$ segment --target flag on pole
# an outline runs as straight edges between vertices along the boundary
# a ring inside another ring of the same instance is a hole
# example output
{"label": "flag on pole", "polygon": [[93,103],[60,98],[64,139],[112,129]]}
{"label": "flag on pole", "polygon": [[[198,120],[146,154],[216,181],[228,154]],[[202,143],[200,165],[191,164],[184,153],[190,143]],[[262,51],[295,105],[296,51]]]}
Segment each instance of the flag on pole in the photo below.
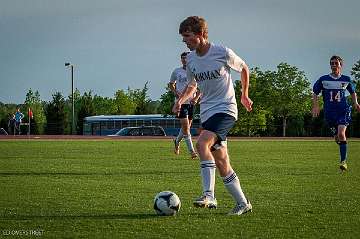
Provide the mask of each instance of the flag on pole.
{"label": "flag on pole", "polygon": [[31,118],[33,118],[33,113],[31,109],[32,108],[28,108],[28,114],[29,118],[33,119]]}
{"label": "flag on pole", "polygon": [[31,132],[30,133],[31,127],[30,128],[31,125],[31,120],[33,117],[33,113],[31,109],[32,108],[28,108],[28,136],[30,136]]}

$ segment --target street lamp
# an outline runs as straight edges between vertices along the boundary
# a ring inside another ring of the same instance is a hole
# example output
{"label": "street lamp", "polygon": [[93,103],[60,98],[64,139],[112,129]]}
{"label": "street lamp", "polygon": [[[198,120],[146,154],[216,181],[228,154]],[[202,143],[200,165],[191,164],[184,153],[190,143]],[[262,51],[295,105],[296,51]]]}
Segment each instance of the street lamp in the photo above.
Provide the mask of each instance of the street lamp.
{"label": "street lamp", "polygon": [[71,134],[74,134],[74,132],[73,132],[75,128],[74,113],[74,76],[73,78],[74,74],[74,65],[70,64],[72,63],[66,62],[65,65],[65,67],[70,67],[71,69],[71,78],[72,90],[71,88],[72,96],[72,119],[71,130]]}

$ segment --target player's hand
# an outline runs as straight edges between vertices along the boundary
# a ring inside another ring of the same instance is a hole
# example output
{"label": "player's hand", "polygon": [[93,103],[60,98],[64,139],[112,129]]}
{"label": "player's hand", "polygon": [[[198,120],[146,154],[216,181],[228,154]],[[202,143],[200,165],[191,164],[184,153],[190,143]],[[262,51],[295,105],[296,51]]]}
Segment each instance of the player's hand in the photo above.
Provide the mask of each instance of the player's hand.
{"label": "player's hand", "polygon": [[196,99],[192,99],[190,102],[191,105],[196,105],[197,104],[197,100]]}
{"label": "player's hand", "polygon": [[249,97],[245,96],[241,96],[241,102],[244,107],[245,107],[248,112],[252,111],[252,108],[253,102]]}
{"label": "player's hand", "polygon": [[181,104],[180,105],[178,101],[176,101],[172,109],[172,112],[178,116],[180,112]]}
{"label": "player's hand", "polygon": [[360,104],[355,104],[355,108],[359,113],[360,111]]}
{"label": "player's hand", "polygon": [[316,106],[313,106],[312,111],[312,116],[314,117],[318,117],[320,112],[320,109],[318,105],[314,105]]}

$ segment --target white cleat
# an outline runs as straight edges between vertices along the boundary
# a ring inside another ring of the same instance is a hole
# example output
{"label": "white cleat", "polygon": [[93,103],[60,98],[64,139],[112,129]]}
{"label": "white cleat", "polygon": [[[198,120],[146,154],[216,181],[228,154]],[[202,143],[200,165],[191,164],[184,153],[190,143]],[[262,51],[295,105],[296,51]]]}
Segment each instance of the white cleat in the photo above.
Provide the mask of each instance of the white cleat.
{"label": "white cleat", "polygon": [[173,139],[174,147],[174,153],[177,155],[179,155],[180,151],[180,147],[179,143],[176,143],[176,139]]}
{"label": "white cleat", "polygon": [[250,202],[251,201],[247,201],[247,204],[239,205],[239,204],[234,207],[228,214],[229,215],[240,215],[244,214],[248,212],[252,212],[252,206]]}
{"label": "white cleat", "polygon": [[195,207],[208,208],[217,208],[217,202],[216,198],[209,196],[204,195],[194,200],[193,204]]}

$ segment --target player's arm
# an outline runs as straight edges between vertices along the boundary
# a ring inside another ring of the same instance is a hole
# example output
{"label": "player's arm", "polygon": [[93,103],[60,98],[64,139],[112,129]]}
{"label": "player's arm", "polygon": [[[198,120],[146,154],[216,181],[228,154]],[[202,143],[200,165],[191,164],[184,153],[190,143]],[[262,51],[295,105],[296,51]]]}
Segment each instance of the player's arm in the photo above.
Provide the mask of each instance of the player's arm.
{"label": "player's arm", "polygon": [[176,90],[176,82],[169,82],[168,85],[169,88],[173,94],[177,97],[178,97],[178,94]]}
{"label": "player's arm", "polygon": [[199,99],[201,96],[202,95],[199,89],[198,88],[193,99],[191,100],[191,104],[196,105],[198,103]]}
{"label": "player's arm", "polygon": [[351,94],[353,105],[355,109],[359,112],[360,112],[360,106],[357,99],[357,95],[355,92]]}
{"label": "player's arm", "polygon": [[318,117],[320,112],[319,100],[319,96],[323,89],[321,78],[315,82],[315,83],[313,87],[312,102],[312,116],[314,117]]}
{"label": "player's arm", "polygon": [[230,49],[226,47],[226,53],[227,63],[231,68],[240,73],[241,77],[241,86],[242,84],[241,91],[241,101],[242,105],[246,108],[247,111],[251,111],[252,109],[253,102],[252,101],[249,97],[249,79],[250,72],[249,74],[249,69],[246,63]]}
{"label": "player's arm", "polygon": [[181,105],[188,99],[192,96],[193,96],[197,88],[197,84],[195,80],[193,80],[195,79],[191,80],[187,86],[185,91],[183,93],[176,101],[173,107],[172,112],[178,114],[180,111]]}
{"label": "player's arm", "polygon": [[313,93],[312,98],[312,116],[314,117],[318,117],[320,112],[319,101],[319,96],[317,94]]}
{"label": "player's arm", "polygon": [[175,96],[177,99],[180,95],[179,91],[178,93],[176,89],[176,85],[177,79],[176,70],[174,70],[171,75],[170,78],[168,85],[168,86],[171,91]]}
{"label": "player's arm", "polygon": [[241,83],[242,87],[241,92],[241,101],[242,105],[246,108],[247,111],[251,111],[253,102],[252,101],[249,97],[249,69],[248,67],[244,62],[242,67],[241,74]]}

